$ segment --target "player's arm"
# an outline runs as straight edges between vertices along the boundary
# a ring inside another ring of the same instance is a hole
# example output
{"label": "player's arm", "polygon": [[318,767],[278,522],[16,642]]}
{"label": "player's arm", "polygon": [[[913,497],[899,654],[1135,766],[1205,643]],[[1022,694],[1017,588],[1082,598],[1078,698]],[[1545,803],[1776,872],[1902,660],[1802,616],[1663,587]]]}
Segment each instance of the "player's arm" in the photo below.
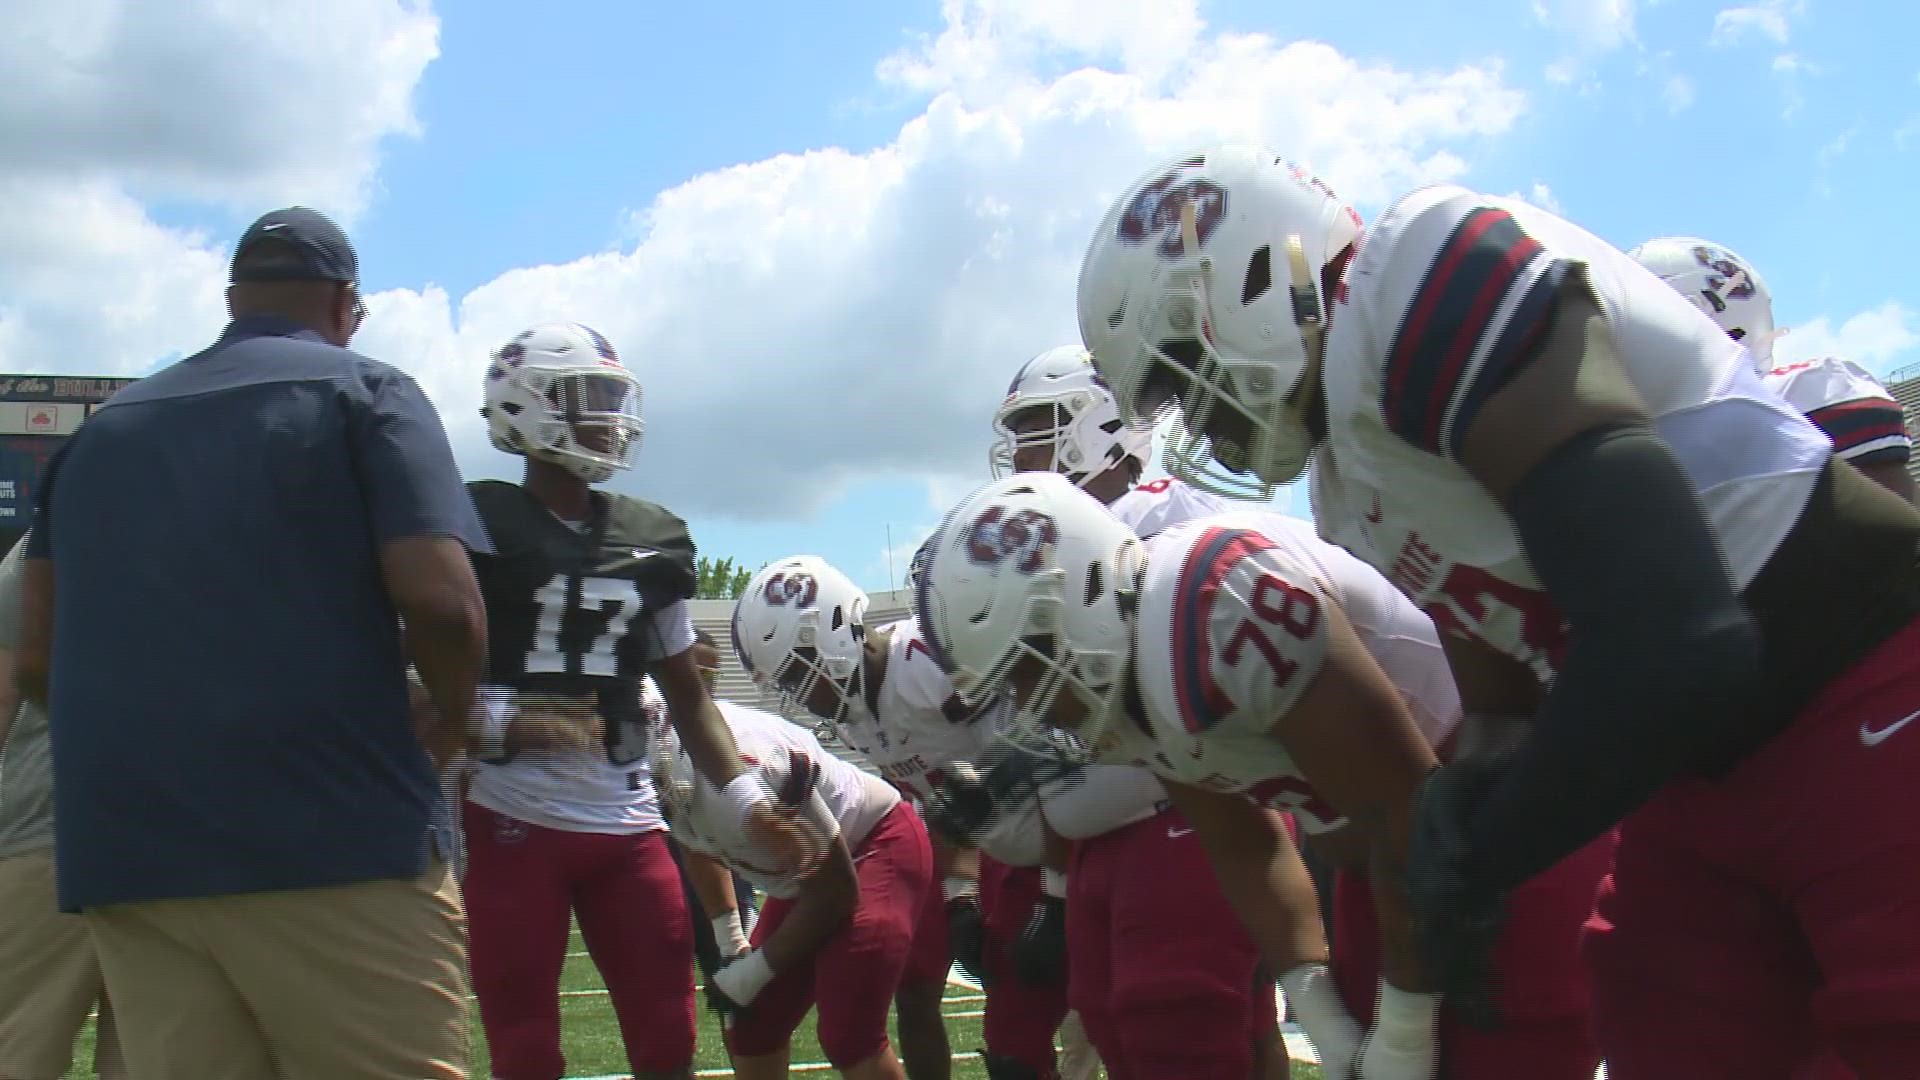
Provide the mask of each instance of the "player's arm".
{"label": "player's arm", "polygon": [[803,881],[793,906],[763,947],[770,965],[776,972],[784,970],[812,955],[851,919],[858,897],[858,881],[855,867],[843,838],[835,836],[825,861]]}
{"label": "player's arm", "polygon": [[1280,813],[1240,796],[1206,790],[1161,777],[1170,800],[1195,829],[1210,860],[1222,891],[1275,971],[1287,971],[1306,964],[1327,964],[1329,952],[1314,885]]}
{"label": "player's arm", "polygon": [[0,649],[0,752],[4,752],[22,699],[17,686],[13,649]]}
{"label": "player's arm", "polygon": [[15,653],[15,686],[21,698],[45,707],[49,690],[54,619],[54,573],[52,545],[53,525],[52,502],[64,457],[79,436],[75,434],[54,455],[44,470],[30,529],[19,543],[18,556],[23,559],[17,615],[19,622]]}
{"label": "player's arm", "polygon": [[682,846],[681,851],[684,874],[712,928],[713,936],[722,961],[749,949],[738,908],[738,899],[734,889],[732,871],[723,863],[706,854]]}
{"label": "player's arm", "polygon": [[23,543],[18,542],[0,562],[0,751],[4,751],[22,701],[16,678],[15,652],[20,636],[21,597],[20,593],[25,552]]}
{"label": "player's arm", "polygon": [[1592,840],[1707,752],[1743,718],[1746,694],[1758,674],[1760,634],[1744,606],[1703,508],[1673,453],[1653,429],[1616,353],[1606,321],[1579,274],[1569,276],[1554,298],[1550,325],[1465,426],[1458,459],[1507,509],[1535,573],[1570,626],[1569,644],[1536,718],[1535,731],[1470,811],[1467,834],[1475,863],[1467,872],[1483,888],[1509,890]]}
{"label": "player's arm", "polygon": [[696,769],[716,788],[724,790],[745,771],[736,741],[710,694],[689,646],[654,664],[651,672],[667,710],[669,720]]}
{"label": "player's arm", "polygon": [[1269,734],[1283,744],[1313,789],[1348,819],[1367,845],[1367,866],[1382,936],[1382,973],[1386,982],[1404,991],[1419,993],[1431,989],[1420,965],[1407,897],[1404,870],[1411,831],[1413,796],[1437,761],[1399,691],[1366,648],[1340,607],[1328,599],[1319,604],[1327,642],[1320,669],[1295,702],[1269,727]]}
{"label": "player's arm", "polygon": [[465,484],[461,481],[443,425],[428,399],[413,379],[390,369],[368,369],[363,380],[364,396],[354,402],[347,413],[347,430],[354,471],[377,545],[383,585],[403,624],[405,649],[437,712],[440,723],[426,743],[441,758],[463,745],[476,707],[476,691],[485,666],[487,635],[484,602],[468,556],[493,550]]}
{"label": "player's arm", "polygon": [[[1805,415],[1831,439],[1835,455],[1910,504],[1915,503],[1915,483],[1908,469],[1913,441],[1906,427],[1904,410],[1869,373],[1846,361],[1829,361],[1825,372],[1838,382],[1822,383],[1830,400],[1818,402]],[[1788,393],[1788,400],[1794,403],[1794,394]]]}
{"label": "player's arm", "polygon": [[1883,459],[1860,462],[1850,462],[1865,476],[1910,504],[1920,505],[1915,483],[1904,457],[1896,458],[1891,455]]}
{"label": "player's arm", "polygon": [[[50,680],[52,642],[54,627],[54,566],[51,558],[29,548],[22,572],[19,619],[20,633],[15,653],[15,684],[20,698],[45,706]],[[28,539],[41,530],[37,526]]]}
{"label": "player's arm", "polygon": [[[733,1004],[746,1007],[777,975],[810,957],[850,920],[858,900],[858,881],[855,867],[836,821],[818,793],[813,791],[813,778],[802,783],[808,792],[793,810],[813,830],[830,837],[824,858],[809,868],[796,871],[801,875],[797,896],[780,923],[760,946],[722,965],[712,980],[718,991]],[[793,769],[810,768],[817,779],[818,767],[797,753],[788,755]],[[795,788],[793,770],[778,778],[782,789]]]}

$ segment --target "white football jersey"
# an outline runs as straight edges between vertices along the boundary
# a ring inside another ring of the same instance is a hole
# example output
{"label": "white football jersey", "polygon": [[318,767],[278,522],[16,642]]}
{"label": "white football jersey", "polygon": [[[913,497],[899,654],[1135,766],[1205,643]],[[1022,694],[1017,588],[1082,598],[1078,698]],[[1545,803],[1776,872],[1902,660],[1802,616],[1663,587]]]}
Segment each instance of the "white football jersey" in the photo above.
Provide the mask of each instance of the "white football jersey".
{"label": "white football jersey", "polygon": [[[624,766],[613,766],[602,751],[567,754],[531,754],[500,764],[472,762],[472,777],[467,798],[479,806],[542,827],[569,832],[632,834],[665,830],[651,778],[649,761],[645,755]],[[663,720],[665,706],[651,677],[641,680],[641,704],[656,721]]]}
{"label": "white football jersey", "polygon": [[[851,853],[857,850],[875,825],[901,801],[893,787],[827,752],[809,730],[764,712],[721,700],[715,703],[733,733],[744,763],[762,770],[769,788],[778,793],[791,775],[793,754],[808,757],[820,767],[820,777],[799,814],[826,836],[840,836]],[[797,895],[803,878],[780,867],[777,859],[745,835],[733,809],[693,766],[683,749],[671,758],[655,757],[667,795],[664,802],[675,841],[688,848],[716,858],[771,895],[786,898]]]}
{"label": "white football jersey", "polygon": [[1902,407],[1870,372],[1849,360],[1825,358],[1777,366],[1764,378],[1764,384],[1805,415],[1831,439],[1836,455],[1854,464],[1903,463],[1911,456],[1912,443]]}
{"label": "white football jersey", "polygon": [[1143,540],[1184,522],[1233,511],[1237,507],[1228,501],[1167,476],[1136,487],[1110,504],[1109,510],[1123,521]]}
{"label": "white football jersey", "polygon": [[1796,522],[1832,449],[1825,435],[1762,383],[1745,351],[1681,296],[1624,253],[1543,209],[1442,184],[1403,197],[1365,231],[1334,306],[1324,369],[1330,439],[1317,451],[1312,478],[1315,516],[1327,538],[1373,563],[1447,631],[1482,641],[1550,676],[1566,625],[1528,566],[1510,518],[1455,459],[1458,440],[1478,408],[1526,357],[1549,325],[1558,291],[1567,274],[1584,274],[1607,321],[1617,353],[1654,422],[1694,484],[1739,584],[1750,582]]}
{"label": "white football jersey", "polygon": [[1449,737],[1460,721],[1461,706],[1434,625],[1383,577],[1358,559],[1318,538],[1310,522],[1272,512],[1248,510],[1178,525],[1149,543],[1136,632],[1137,674],[1146,715],[1144,728],[1126,719],[1113,724],[1094,751],[1103,760],[1131,762],[1179,783],[1249,796],[1273,808],[1290,811],[1308,832],[1322,832],[1342,824],[1341,815],[1315,793],[1271,728],[1292,708],[1320,670],[1327,645],[1326,603],[1336,604],[1407,703],[1421,732],[1436,745]]}
{"label": "white football jersey", "polygon": [[[1041,797],[1042,816],[1055,833],[1071,841],[1095,838],[1160,813],[1171,806],[1164,788],[1150,770],[1132,765],[1091,764],[1083,767],[1074,775],[1047,786]],[[1152,867],[1141,867],[1142,872],[1153,873]]]}
{"label": "white football jersey", "polygon": [[[861,754],[883,777],[917,799],[925,800],[951,769],[973,766],[994,739],[998,718],[992,711],[965,724],[949,720],[942,706],[955,692],[951,679],[938,666],[916,620],[911,616],[872,631],[889,633],[886,670],[877,694],[878,713],[870,713],[864,702],[854,702],[837,728],[841,741]],[[980,840],[980,849],[1008,866],[1038,866],[1044,859],[1044,836],[1036,808],[1030,805],[1000,817]]]}

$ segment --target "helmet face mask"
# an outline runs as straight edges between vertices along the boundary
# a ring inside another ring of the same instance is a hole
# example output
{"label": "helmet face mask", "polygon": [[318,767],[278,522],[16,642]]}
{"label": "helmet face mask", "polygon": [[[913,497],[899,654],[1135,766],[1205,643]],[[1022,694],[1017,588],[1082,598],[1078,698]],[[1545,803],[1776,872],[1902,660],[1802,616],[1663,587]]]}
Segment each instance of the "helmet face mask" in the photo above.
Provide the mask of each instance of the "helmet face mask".
{"label": "helmet face mask", "polygon": [[640,416],[642,392],[638,380],[620,363],[610,344],[596,330],[577,324],[545,324],[525,331],[494,353],[487,374],[482,412],[488,423],[490,437],[496,449],[563,467],[591,485],[603,482],[628,466],[645,428]]}
{"label": "helmet face mask", "polygon": [[[1038,354],[1020,368],[993,420],[995,437],[990,450],[990,468],[995,479],[1023,471],[1051,471],[1066,475],[1082,486],[1133,458],[1143,466],[1151,452],[1152,424],[1127,423],[1120,415],[1117,403],[1086,352],[1077,346],[1063,346]],[[1023,468],[1022,459],[1035,450],[1046,453],[1046,463],[1036,468]]]}
{"label": "helmet face mask", "polygon": [[1327,310],[1321,275],[1360,237],[1359,217],[1307,171],[1256,147],[1217,147],[1150,170],[1114,203],[1089,246],[1078,284],[1079,321],[1098,368],[1111,384],[1125,420],[1141,424],[1178,414],[1163,460],[1169,472],[1197,488],[1235,499],[1263,499],[1301,474],[1317,440],[1307,422],[1313,404],[1309,375],[1323,360]]}
{"label": "helmet face mask", "polygon": [[913,608],[938,662],[950,674],[963,701],[978,709],[1004,698],[1012,704],[997,733],[1023,749],[1043,748],[1055,758],[1074,743],[1058,734],[1069,728],[1080,744],[1092,745],[1120,713],[1131,650],[1134,597],[1144,558],[1140,541],[1098,501],[1058,474],[1035,472],[997,480],[975,491],[953,509],[928,545],[917,580]]}

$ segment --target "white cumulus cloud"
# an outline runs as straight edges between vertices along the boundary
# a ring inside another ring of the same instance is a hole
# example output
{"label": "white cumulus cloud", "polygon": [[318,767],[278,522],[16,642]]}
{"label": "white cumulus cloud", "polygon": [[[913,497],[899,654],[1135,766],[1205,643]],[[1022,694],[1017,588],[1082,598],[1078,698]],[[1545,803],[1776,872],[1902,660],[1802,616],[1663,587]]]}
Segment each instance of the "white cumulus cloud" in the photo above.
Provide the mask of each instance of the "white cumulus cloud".
{"label": "white cumulus cloud", "polygon": [[102,0],[11,0],[0,44],[0,280],[0,362],[9,370],[139,374],[165,355],[201,346],[223,322],[223,276],[231,237],[210,237],[163,227],[148,212],[154,200],[181,200],[250,213],[294,201],[320,207],[349,222],[371,195],[382,139],[419,131],[411,106],[415,86],[438,51],[438,21],[424,5],[390,0],[298,0],[252,5],[206,0],[132,4]]}
{"label": "white cumulus cloud", "polygon": [[[1209,141],[1258,140],[1312,166],[1366,211],[1422,181],[1465,178],[1477,147],[1511,128],[1524,103],[1496,62],[1415,71],[1353,58],[1324,43],[1208,30],[1191,1],[947,0],[945,30],[878,64],[876,79],[926,103],[883,145],[865,154],[829,147],[736,165],[689,178],[634,210],[632,244],[558,263],[514,269],[459,296],[427,283],[377,294],[357,347],[414,373],[435,398],[467,470],[493,474],[512,466],[488,447],[476,414],[486,353],[528,324],[551,319],[583,320],[609,335],[646,385],[644,461],[645,492],[682,512],[763,521],[807,515],[855,480],[904,475],[962,491],[983,473],[987,419],[1015,365],[1040,349],[1074,340],[1073,289],[1079,258],[1109,199],[1155,160]],[[219,328],[225,254],[232,238],[184,234],[156,226],[141,200],[161,197],[260,207],[298,198],[352,218],[376,180],[380,140],[416,132],[411,95],[438,47],[438,23],[422,6],[370,0],[249,7],[208,1],[169,5],[164,19],[139,5],[31,0],[33,18],[9,26],[12,61],[0,64],[0,189],[27,193],[0,206],[0,367],[138,373],[162,356],[199,347]],[[181,136],[116,140],[113,118],[138,100]],[[18,60],[50,51],[83,59],[87,76]],[[316,100],[333,116],[316,134],[307,115]]]}

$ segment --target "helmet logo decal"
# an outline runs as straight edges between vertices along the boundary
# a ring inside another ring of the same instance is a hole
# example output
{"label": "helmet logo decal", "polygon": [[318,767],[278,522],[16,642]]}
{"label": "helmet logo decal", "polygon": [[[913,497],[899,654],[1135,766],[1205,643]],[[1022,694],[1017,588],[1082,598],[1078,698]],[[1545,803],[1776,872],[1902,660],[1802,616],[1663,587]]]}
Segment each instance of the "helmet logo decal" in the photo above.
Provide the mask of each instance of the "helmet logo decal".
{"label": "helmet logo decal", "polygon": [[802,572],[791,573],[780,572],[770,576],[763,589],[763,598],[772,606],[785,606],[791,603],[799,607],[811,606],[817,598],[818,584],[812,575]]}
{"label": "helmet logo decal", "polygon": [[1725,300],[1744,300],[1754,298],[1756,289],[1750,272],[1727,252],[1705,245],[1692,247],[1692,255],[1699,264],[1712,272],[1703,291],[1718,313],[1726,309]]}
{"label": "helmet logo decal", "polygon": [[1034,510],[1020,510],[1008,516],[1005,506],[988,507],[975,519],[967,532],[965,546],[970,561],[987,566],[993,566],[1009,559],[1013,560],[1015,569],[1022,574],[1033,574],[1040,570],[1048,553],[1059,537],[1057,524],[1051,516]]}
{"label": "helmet logo decal", "polygon": [[1189,202],[1194,206],[1197,241],[1203,247],[1226,216],[1227,195],[1224,189],[1210,180],[1195,178],[1182,181],[1183,169],[1177,167],[1140,189],[1119,217],[1116,237],[1122,244],[1141,244],[1157,240],[1157,252],[1162,258],[1173,259],[1186,255],[1181,234],[1181,210]]}

